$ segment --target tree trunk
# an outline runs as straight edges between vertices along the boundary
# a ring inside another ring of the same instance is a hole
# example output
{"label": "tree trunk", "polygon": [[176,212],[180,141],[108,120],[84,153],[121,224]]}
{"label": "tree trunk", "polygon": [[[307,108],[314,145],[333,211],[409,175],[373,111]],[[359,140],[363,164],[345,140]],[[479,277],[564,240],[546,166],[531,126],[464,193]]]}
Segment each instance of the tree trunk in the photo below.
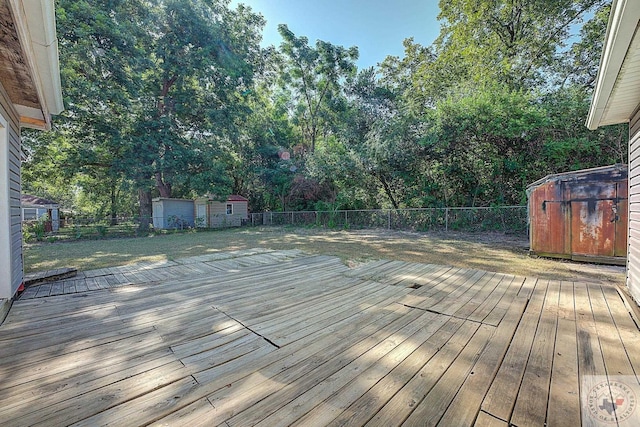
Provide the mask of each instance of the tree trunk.
{"label": "tree trunk", "polygon": [[116,190],[115,186],[116,186],[115,182],[112,181],[111,185],[110,194],[110,217],[111,215],[110,225],[113,226],[117,225],[117,199]]}
{"label": "tree trunk", "polygon": [[152,220],[152,208],[151,191],[147,189],[138,189],[139,207],[140,220],[139,225],[139,231],[148,231],[150,227]]}
{"label": "tree trunk", "polygon": [[386,180],[382,174],[376,174],[377,177],[383,186],[385,193],[391,202],[394,208],[395,209],[399,209],[399,206],[393,195],[393,193],[389,185]]}
{"label": "tree trunk", "polygon": [[159,192],[160,197],[166,198],[170,198],[171,196],[171,184],[169,183],[164,182],[161,172],[156,172],[155,174],[156,186]]}

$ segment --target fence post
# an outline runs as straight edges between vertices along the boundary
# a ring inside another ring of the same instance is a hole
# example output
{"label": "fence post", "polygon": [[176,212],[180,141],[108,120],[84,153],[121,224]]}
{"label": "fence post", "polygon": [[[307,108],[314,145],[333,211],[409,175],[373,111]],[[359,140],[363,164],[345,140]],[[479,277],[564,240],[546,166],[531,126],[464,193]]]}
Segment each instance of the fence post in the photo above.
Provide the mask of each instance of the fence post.
{"label": "fence post", "polygon": [[273,225],[273,212],[270,212],[270,224],[268,225]]}
{"label": "fence post", "polygon": [[449,211],[448,207],[446,208],[445,209],[445,230],[447,233],[448,229],[448,217]]}
{"label": "fence post", "polygon": [[391,228],[391,209],[389,209],[388,212],[388,230],[392,229]]}
{"label": "fence post", "polygon": [[345,228],[348,224],[348,212],[349,211],[345,210],[345,222],[344,226]]}

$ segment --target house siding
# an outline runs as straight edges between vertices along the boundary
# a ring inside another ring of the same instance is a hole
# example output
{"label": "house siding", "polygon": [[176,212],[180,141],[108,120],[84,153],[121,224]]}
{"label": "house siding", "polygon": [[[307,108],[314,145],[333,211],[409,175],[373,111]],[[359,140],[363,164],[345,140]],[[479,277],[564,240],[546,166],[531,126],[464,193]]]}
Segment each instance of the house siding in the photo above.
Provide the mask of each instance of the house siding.
{"label": "house siding", "polygon": [[630,292],[637,302],[640,302],[640,192],[640,108],[637,108],[629,123],[629,229],[628,249],[627,266],[627,285]]}
{"label": "house siding", "polygon": [[6,122],[7,128],[2,130],[6,137],[6,142],[2,143],[0,159],[1,159],[0,172],[4,175],[0,179],[0,190],[2,194],[0,198],[0,205],[3,228],[8,224],[9,232],[8,238],[0,239],[0,253],[10,254],[8,258],[4,257],[0,258],[3,264],[0,269],[0,298],[8,299],[14,296],[23,279],[23,260],[21,222],[21,205],[20,201],[21,185],[21,177],[20,173],[21,157],[19,120],[4,88],[0,84],[0,114]]}
{"label": "house siding", "polygon": [[[237,201],[225,201],[227,202],[212,201],[209,206],[209,227],[213,228],[228,227],[238,227],[242,225],[242,220],[247,218],[247,202]],[[233,215],[227,215],[226,210],[226,205],[230,203],[233,207]]]}

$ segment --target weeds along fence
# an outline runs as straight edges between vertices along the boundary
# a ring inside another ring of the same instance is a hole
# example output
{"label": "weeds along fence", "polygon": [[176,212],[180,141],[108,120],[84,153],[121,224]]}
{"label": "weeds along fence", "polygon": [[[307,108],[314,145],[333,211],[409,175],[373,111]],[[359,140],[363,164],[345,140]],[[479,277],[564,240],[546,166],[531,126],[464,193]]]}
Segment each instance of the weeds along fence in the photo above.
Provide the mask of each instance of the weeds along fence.
{"label": "weeds along fence", "polygon": [[[319,227],[331,229],[381,229],[415,231],[498,231],[517,234],[526,234],[528,225],[527,206],[506,206],[508,207],[446,208],[429,208],[369,210],[303,211],[253,213],[240,224],[248,226],[282,226]],[[23,234],[25,241],[49,241],[141,236],[150,233],[167,233],[206,228],[202,224],[189,218],[173,217],[167,219],[161,229],[140,230],[141,219],[137,217],[118,217],[113,222],[111,218],[73,217],[60,219],[57,230],[52,231],[45,218],[23,222]],[[162,218],[143,218],[146,223],[158,223]],[[234,222],[228,225],[241,225]]]}
{"label": "weeds along fence", "polygon": [[527,206],[506,206],[504,207],[475,207],[427,208],[372,210],[301,211],[253,213],[249,215],[248,225],[255,226],[285,225],[298,226],[315,226],[329,228],[347,228],[352,229],[383,228],[391,230],[424,231],[447,231],[451,230],[466,231],[499,231],[526,234],[528,225]]}

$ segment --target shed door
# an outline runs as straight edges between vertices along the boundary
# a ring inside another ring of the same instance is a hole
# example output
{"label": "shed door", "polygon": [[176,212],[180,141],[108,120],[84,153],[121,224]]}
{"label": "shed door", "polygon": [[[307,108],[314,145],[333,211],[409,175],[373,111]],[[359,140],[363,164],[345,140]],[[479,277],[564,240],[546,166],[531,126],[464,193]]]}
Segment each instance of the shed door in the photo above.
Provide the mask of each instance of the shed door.
{"label": "shed door", "polygon": [[616,256],[616,227],[621,218],[620,209],[626,207],[619,204],[617,182],[605,182],[603,183],[587,183],[571,188],[571,241],[572,253],[578,255],[603,256]]}
{"label": "shed door", "polygon": [[197,218],[196,223],[199,227],[206,227],[207,223],[206,212],[206,207],[208,207],[204,204],[197,204],[196,207],[197,210],[196,215]]}

